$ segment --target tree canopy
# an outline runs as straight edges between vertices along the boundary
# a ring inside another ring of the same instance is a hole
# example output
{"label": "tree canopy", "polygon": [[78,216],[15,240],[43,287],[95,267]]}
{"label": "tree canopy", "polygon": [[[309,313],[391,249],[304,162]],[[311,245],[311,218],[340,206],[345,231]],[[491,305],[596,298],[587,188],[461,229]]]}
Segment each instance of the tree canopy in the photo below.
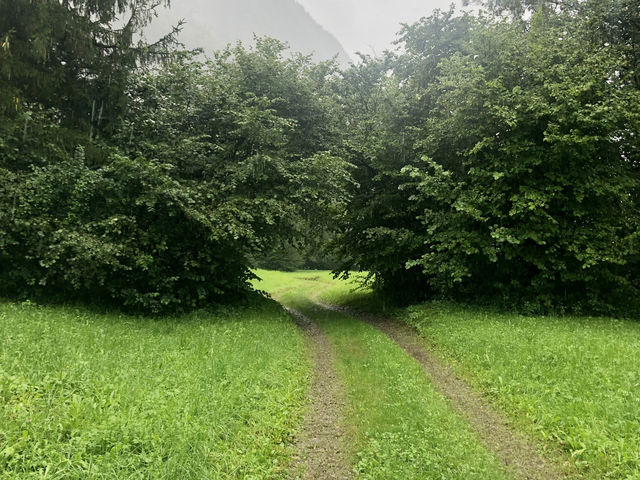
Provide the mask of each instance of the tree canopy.
{"label": "tree canopy", "polygon": [[[513,2],[510,16],[474,16],[440,12],[402,30],[402,53],[377,60],[368,59],[352,74],[359,83],[366,73],[367,103],[355,101],[349,115],[361,115],[362,121],[355,121],[347,143],[359,137],[352,162],[360,167],[357,175],[361,186],[344,216],[342,232],[334,242],[346,260],[341,271],[346,274],[355,267],[370,272],[380,288],[397,298],[398,287],[411,300],[435,295],[470,300],[489,299],[513,305],[534,305],[538,308],[606,309],[637,295],[638,221],[638,143],[640,100],[637,79],[637,5],[622,1],[539,4]],[[526,19],[520,15],[529,8],[534,12]],[[512,5],[497,2],[489,7]]]}
{"label": "tree canopy", "polygon": [[[214,61],[204,62],[192,53],[166,49],[167,44],[150,46],[132,42],[132,33],[149,19],[154,5],[143,2],[45,2],[33,11],[17,9],[2,32],[8,39],[5,54],[10,59],[4,76],[5,108],[2,112],[3,137],[0,160],[0,279],[3,295],[113,302],[131,309],[153,312],[190,309],[247,296],[251,260],[272,243],[297,240],[309,224],[327,223],[326,212],[344,203],[344,184],[350,180],[345,163],[323,148],[332,134],[328,96],[321,95],[336,67],[331,63],[313,64],[308,57],[285,57],[285,45],[275,40],[261,40],[253,51],[239,46],[220,53]],[[35,54],[27,47],[45,34],[43,54]],[[116,30],[111,27],[121,13],[130,16],[124,27]],[[54,19],[51,31],[43,26],[44,18]]]}
{"label": "tree canopy", "polygon": [[179,26],[154,46],[139,42],[136,35],[153,17],[156,3],[139,0],[29,2],[0,0],[0,294],[8,296],[99,300],[150,312],[188,309],[246,297],[252,268],[260,259],[279,266],[295,245],[307,249],[328,239],[340,262],[336,275],[365,271],[371,284],[397,302],[441,297],[529,308],[598,312],[627,311],[639,293],[640,157],[640,6],[631,0],[538,1],[494,0],[483,3],[481,13],[439,12],[401,30],[397,50],[377,58],[365,57],[348,69],[286,53],[286,45],[275,39],[259,39],[255,48],[229,46],[210,60],[175,47]]}

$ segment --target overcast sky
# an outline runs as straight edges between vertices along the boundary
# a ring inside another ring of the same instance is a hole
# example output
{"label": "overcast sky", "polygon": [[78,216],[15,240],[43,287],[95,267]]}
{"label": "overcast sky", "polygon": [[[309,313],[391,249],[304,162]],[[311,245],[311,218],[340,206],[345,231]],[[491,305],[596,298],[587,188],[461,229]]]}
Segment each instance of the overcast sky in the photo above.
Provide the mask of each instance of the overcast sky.
{"label": "overcast sky", "polygon": [[368,54],[380,53],[390,47],[400,28],[400,23],[412,23],[438,9],[448,10],[452,0],[298,0],[311,14],[319,23],[336,36],[353,59],[358,51]]}

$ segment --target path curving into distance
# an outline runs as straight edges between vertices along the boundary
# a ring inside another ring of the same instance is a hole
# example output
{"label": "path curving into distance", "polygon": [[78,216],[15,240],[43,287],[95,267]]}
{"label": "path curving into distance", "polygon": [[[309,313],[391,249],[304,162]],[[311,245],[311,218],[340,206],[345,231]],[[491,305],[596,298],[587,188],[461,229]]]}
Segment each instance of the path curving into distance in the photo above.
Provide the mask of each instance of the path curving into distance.
{"label": "path curving into distance", "polygon": [[388,318],[357,311],[340,306],[327,304],[319,301],[316,294],[311,300],[319,307],[358,319],[370,324],[385,334],[418,362],[430,377],[436,390],[449,401],[451,407],[467,421],[480,440],[504,465],[509,473],[517,480],[551,480],[568,478],[564,468],[548,461],[540,456],[534,444],[511,428],[508,421],[490,405],[467,383],[458,376],[451,367],[439,360],[428,350],[423,339],[410,327]]}
{"label": "path curving into distance", "polygon": [[305,334],[312,354],[313,366],[313,374],[309,392],[310,408],[304,420],[301,431],[296,439],[296,448],[297,454],[294,462],[292,478],[307,480],[346,480],[351,477],[345,450],[345,435],[340,417],[344,406],[344,390],[337,377],[334,365],[333,346],[328,338],[312,319],[291,308],[285,307]]}
{"label": "path curving into distance", "polygon": [[314,371],[309,393],[310,407],[294,443],[297,449],[290,478],[310,480],[354,478],[382,480],[444,478],[452,480],[549,480],[573,478],[576,473],[567,459],[559,452],[539,453],[537,444],[521,433],[484,397],[456,374],[450,365],[433,353],[426,340],[410,327],[374,313],[365,313],[319,301],[318,297],[336,284],[318,272],[266,272],[267,289],[290,313],[307,338]]}

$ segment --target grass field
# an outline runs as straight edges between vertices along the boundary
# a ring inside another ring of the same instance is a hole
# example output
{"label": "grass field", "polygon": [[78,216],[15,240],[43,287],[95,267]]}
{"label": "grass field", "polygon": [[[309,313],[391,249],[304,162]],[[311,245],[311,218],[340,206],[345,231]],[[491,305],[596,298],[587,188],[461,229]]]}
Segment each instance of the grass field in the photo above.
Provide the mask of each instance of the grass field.
{"label": "grass field", "polygon": [[279,273],[262,271],[258,273],[265,281],[258,286],[279,296],[280,301],[314,319],[326,333],[334,345],[338,371],[345,385],[347,401],[346,421],[351,445],[351,461],[354,466],[355,478],[383,480],[408,479],[500,479],[505,478],[496,459],[482,447],[463,421],[450,410],[445,400],[436,393],[419,364],[383,334],[364,322],[333,312],[318,308],[310,299],[333,284],[326,272]]}
{"label": "grass field", "polygon": [[[640,479],[640,322],[605,318],[525,316],[476,309],[440,303],[428,303],[393,312],[395,316],[414,326],[445,359],[454,364],[459,372],[511,417],[518,426],[540,440],[549,448],[559,448],[566,451],[583,477],[597,479]],[[326,302],[379,310],[382,304],[368,291],[353,292],[353,285],[334,283],[333,287],[324,293],[323,298]]]}
{"label": "grass field", "polygon": [[179,318],[148,319],[111,315],[101,315],[70,308],[53,308],[0,303],[0,476],[1,480],[37,478],[58,479],[285,479],[292,454],[292,438],[303,414],[309,369],[304,343],[297,329],[284,312],[272,302],[252,309],[241,309],[218,314],[199,313]]}
{"label": "grass field", "polygon": [[[197,313],[181,317],[154,319],[97,313],[77,308],[0,302],[0,479],[288,479],[295,453],[295,438],[308,407],[308,388],[313,367],[307,342],[294,322],[276,303],[266,301],[259,306]],[[576,478],[640,480],[640,323],[602,318],[528,317],[432,302],[392,312],[427,338],[428,345],[511,419],[515,428],[529,434],[552,458],[565,457],[575,464]],[[348,439],[349,468],[357,479],[499,479],[511,477],[437,391],[420,365],[389,338],[365,322],[319,307],[313,299],[380,311],[381,305],[369,291],[353,291],[353,284],[332,280],[328,272],[260,273],[264,280],[256,285],[316,321],[333,345],[336,369],[347,403],[341,420]]]}

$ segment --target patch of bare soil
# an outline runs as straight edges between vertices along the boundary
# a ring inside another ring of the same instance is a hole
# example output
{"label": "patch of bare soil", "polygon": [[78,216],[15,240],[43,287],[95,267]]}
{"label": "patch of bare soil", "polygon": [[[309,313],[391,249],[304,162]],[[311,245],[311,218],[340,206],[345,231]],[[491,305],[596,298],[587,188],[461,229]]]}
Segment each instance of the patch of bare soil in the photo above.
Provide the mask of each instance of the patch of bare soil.
{"label": "patch of bare soil", "polygon": [[314,480],[345,480],[351,477],[345,447],[345,433],[341,424],[340,417],[344,407],[344,391],[335,373],[332,345],[327,337],[311,319],[294,310],[287,308],[300,328],[305,332],[313,356],[314,368],[309,394],[311,405],[296,441],[297,454],[293,470],[293,479]]}
{"label": "patch of bare soil", "polygon": [[452,368],[433,355],[428,349],[424,341],[415,330],[394,320],[321,303],[316,300],[317,304],[324,308],[352,316],[369,323],[386,334],[420,363],[432,380],[435,389],[449,400],[450,404],[470,425],[480,440],[504,463],[506,470],[517,479],[537,480],[563,479],[568,477],[569,467],[568,463],[561,465],[547,460],[540,456],[535,446],[526,438],[512,429],[506,419],[498,412],[477,392],[454,372]]}

